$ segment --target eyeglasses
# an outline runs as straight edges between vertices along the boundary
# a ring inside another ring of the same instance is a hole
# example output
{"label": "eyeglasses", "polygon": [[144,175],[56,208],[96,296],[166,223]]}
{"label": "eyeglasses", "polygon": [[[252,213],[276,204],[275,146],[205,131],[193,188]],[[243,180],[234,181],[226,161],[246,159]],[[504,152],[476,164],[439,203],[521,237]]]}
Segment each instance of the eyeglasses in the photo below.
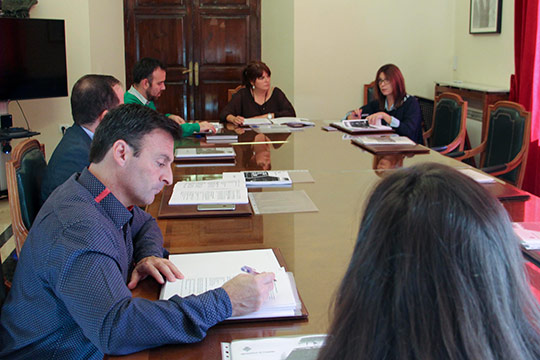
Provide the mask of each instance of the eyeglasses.
{"label": "eyeglasses", "polygon": [[388,79],[378,79],[378,83],[379,85],[388,84],[390,83],[390,80]]}

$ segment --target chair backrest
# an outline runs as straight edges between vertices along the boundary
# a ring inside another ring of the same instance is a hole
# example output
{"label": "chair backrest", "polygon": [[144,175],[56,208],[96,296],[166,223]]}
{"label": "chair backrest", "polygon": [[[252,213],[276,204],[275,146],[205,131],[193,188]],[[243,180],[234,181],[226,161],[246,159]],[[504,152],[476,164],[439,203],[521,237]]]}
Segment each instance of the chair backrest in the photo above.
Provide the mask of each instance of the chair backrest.
{"label": "chair backrest", "polygon": [[433,131],[430,146],[433,147],[447,146],[447,151],[450,152],[455,149],[462,152],[465,144],[466,130],[467,102],[462,99],[459,95],[447,92],[441,94],[435,98],[435,105],[432,124]]}
{"label": "chair backrest", "polygon": [[13,231],[17,254],[19,254],[30,228],[41,206],[41,200],[40,193],[42,180],[47,166],[44,153],[44,147],[37,140],[31,139],[27,139],[16,146],[12,152],[12,160],[6,163],[6,170],[10,211]]}
{"label": "chair backrest", "polygon": [[488,107],[488,113],[486,143],[486,148],[481,157],[480,164],[481,167],[489,167],[513,162],[517,165],[512,171],[498,176],[502,179],[520,187],[522,183],[525,169],[530,138],[530,113],[526,111],[522,105],[509,101],[500,101]]}
{"label": "chair backrest", "polygon": [[244,88],[244,85],[240,85],[235,88],[231,89],[228,89],[228,100],[226,101],[230,102],[232,98],[232,96],[238,92],[241,88]]}
{"label": "chair backrest", "polygon": [[420,106],[422,117],[422,127],[423,131],[427,131],[431,128],[433,119],[434,109],[434,100],[433,100],[415,95],[417,99]]}
{"label": "chair backrest", "polygon": [[363,105],[365,105],[374,100],[375,100],[375,81],[370,82],[372,83],[366,84],[364,86],[364,101]]}

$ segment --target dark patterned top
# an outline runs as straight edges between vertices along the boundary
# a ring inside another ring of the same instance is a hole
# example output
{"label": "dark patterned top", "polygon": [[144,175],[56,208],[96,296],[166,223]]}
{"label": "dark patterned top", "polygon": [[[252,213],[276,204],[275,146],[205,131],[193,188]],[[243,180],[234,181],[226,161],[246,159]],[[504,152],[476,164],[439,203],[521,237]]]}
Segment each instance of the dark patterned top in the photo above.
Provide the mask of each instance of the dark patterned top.
{"label": "dark patterned top", "polygon": [[271,113],[273,113],[275,118],[282,117],[295,117],[296,115],[294,108],[285,95],[279,88],[275,87],[269,99],[262,105],[257,104],[254,100],[250,90],[246,88],[242,88],[235,94],[233,96],[231,100],[220,113],[220,121],[225,122],[228,115],[241,116],[245,118],[249,118]]}
{"label": "dark patterned top", "polygon": [[162,256],[164,252],[161,233],[154,219],[136,206],[128,211],[86,167],[81,174],[74,174],[51,195],[38,214],[23,247],[15,273],[12,288],[2,309],[0,328],[0,358],[19,359],[101,359],[104,354],[125,354],[169,343],[189,343],[198,341],[205,337],[208,328],[232,315],[232,309],[228,294],[221,288],[200,295],[183,298],[174,295],[170,300],[152,301],[133,297],[126,285],[135,263],[148,256]]}

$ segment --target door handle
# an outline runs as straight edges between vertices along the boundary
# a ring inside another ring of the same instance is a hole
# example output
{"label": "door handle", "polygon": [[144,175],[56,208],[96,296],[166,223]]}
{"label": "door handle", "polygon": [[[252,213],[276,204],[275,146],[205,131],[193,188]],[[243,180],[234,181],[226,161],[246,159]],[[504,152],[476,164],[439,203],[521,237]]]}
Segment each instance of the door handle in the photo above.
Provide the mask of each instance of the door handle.
{"label": "door handle", "polygon": [[193,84],[193,63],[191,60],[189,63],[189,68],[182,71],[182,74],[184,74],[188,73],[188,80],[189,86],[192,86]]}
{"label": "door handle", "polygon": [[195,75],[195,86],[199,86],[199,66],[198,62],[195,62],[195,71],[194,69]]}

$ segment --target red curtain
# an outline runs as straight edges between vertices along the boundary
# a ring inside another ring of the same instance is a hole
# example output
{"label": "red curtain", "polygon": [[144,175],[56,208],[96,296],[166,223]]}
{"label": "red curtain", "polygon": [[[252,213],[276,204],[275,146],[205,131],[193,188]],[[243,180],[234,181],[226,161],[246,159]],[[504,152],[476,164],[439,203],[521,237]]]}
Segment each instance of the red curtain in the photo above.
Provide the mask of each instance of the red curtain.
{"label": "red curtain", "polygon": [[528,191],[540,196],[540,112],[540,50],[539,11],[538,0],[515,0],[515,37],[514,41],[515,53],[515,73],[511,79],[510,100],[520,103],[531,113],[531,138],[523,188]]}

